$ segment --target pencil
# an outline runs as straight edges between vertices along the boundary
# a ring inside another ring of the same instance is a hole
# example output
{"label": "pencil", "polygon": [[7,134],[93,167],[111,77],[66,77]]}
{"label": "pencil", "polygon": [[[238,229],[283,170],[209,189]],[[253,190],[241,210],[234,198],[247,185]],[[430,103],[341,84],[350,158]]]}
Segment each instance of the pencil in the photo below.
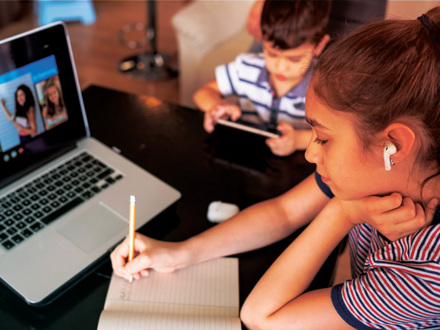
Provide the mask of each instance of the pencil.
{"label": "pencil", "polygon": [[[129,223],[129,253],[128,260],[129,262],[133,259],[134,255],[134,245],[135,225],[135,196],[131,194],[130,198],[130,202]],[[134,276],[130,276],[129,280],[131,284]]]}

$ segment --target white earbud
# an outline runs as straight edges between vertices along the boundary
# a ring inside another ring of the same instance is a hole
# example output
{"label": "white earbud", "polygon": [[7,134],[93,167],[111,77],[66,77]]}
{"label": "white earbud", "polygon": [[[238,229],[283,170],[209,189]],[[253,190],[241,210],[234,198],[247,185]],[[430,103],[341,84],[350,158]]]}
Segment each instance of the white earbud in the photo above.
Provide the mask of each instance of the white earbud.
{"label": "white earbud", "polygon": [[386,171],[390,171],[391,169],[391,165],[394,165],[394,163],[390,156],[396,153],[397,150],[395,145],[391,142],[390,141],[386,142],[384,149],[384,157],[385,169]]}

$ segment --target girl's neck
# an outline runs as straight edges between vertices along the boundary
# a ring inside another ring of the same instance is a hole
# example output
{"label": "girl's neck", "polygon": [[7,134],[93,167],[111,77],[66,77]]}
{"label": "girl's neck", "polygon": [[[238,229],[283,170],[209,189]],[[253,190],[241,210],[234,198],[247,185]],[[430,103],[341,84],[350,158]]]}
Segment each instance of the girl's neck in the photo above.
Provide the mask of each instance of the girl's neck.
{"label": "girl's neck", "polygon": [[[421,171],[419,176],[413,175],[406,176],[409,178],[408,184],[401,188],[405,188],[405,193],[401,194],[405,197],[410,197],[413,201],[421,204],[425,207],[434,197],[440,200],[440,176],[434,176],[437,172],[437,166],[434,166],[435,170],[431,170]],[[428,178],[432,176],[433,177],[427,181],[425,180]]]}

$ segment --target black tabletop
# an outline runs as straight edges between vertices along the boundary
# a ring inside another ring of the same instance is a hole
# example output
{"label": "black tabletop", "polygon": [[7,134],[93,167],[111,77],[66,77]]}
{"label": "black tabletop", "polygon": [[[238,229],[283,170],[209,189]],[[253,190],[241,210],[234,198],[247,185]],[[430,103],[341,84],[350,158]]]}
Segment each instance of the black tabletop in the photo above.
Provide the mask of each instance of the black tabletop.
{"label": "black tabletop", "polygon": [[[218,128],[211,134],[206,133],[202,128],[203,116],[200,111],[161,101],[151,96],[130,94],[91,85],[82,93],[92,135],[180,191],[183,197],[172,207],[140,229],[140,232],[155,238],[171,241],[183,240],[214,225],[205,218],[209,202],[216,200],[237,204],[242,209],[260,201],[280,195],[298,183],[314,170],[314,166],[306,162],[303,151],[288,157],[277,157],[271,154],[262,137],[229,128]],[[0,328],[5,329],[95,329],[104,304],[111,273],[111,263],[107,259],[93,271],[49,306],[37,308],[28,306],[6,288],[0,285]],[[296,234],[268,247],[239,255],[240,283],[240,304],[244,300],[263,273],[294,238]],[[333,253],[312,284],[313,288],[329,286],[337,253]]]}

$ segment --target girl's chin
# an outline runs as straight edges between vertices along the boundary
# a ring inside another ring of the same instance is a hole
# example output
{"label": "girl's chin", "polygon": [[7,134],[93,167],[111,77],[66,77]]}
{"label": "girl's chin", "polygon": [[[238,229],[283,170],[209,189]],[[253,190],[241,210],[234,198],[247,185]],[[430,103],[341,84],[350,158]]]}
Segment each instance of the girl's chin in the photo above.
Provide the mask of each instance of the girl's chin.
{"label": "girl's chin", "polygon": [[335,198],[336,198],[343,201],[353,201],[362,199],[368,197],[368,195],[359,195],[361,194],[355,195],[352,193],[344,191],[341,191],[337,189],[334,189],[330,187]]}

